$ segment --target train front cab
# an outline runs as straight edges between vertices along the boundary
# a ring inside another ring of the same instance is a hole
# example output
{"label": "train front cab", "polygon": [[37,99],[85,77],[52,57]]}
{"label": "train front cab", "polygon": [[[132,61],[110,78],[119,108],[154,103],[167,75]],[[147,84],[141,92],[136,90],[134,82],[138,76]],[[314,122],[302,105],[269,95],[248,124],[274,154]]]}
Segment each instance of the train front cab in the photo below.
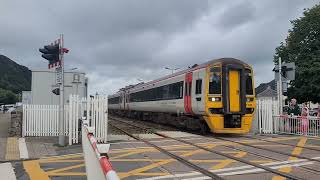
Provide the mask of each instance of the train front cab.
{"label": "train front cab", "polygon": [[254,92],[253,75],[252,68],[244,64],[236,63],[224,63],[226,64],[219,63],[207,67],[206,100],[206,115],[204,118],[212,132],[217,133],[232,133],[239,134],[248,133],[251,128],[251,123],[253,118],[256,105]]}

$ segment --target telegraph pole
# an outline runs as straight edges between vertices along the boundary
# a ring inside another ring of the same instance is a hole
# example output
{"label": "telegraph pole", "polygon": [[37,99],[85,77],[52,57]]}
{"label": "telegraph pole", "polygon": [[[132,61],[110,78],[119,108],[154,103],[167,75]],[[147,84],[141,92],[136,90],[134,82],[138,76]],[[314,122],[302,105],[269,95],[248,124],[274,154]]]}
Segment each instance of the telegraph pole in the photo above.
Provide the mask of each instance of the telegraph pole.
{"label": "telegraph pole", "polygon": [[63,34],[61,34],[59,40],[60,41],[59,46],[60,46],[59,48],[60,52],[59,53],[60,57],[61,75],[60,91],[60,95],[59,118],[59,144],[60,146],[64,146],[65,144],[65,136],[64,131],[65,133],[64,122],[64,53],[63,51],[64,47],[64,43]]}

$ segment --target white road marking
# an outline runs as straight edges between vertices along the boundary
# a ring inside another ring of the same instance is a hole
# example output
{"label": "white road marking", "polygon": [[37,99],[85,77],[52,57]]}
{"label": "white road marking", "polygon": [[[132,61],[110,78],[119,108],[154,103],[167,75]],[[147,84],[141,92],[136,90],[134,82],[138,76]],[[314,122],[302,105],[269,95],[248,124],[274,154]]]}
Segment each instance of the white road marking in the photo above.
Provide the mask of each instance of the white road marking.
{"label": "white road marking", "polygon": [[0,165],[0,169],[1,179],[10,180],[16,180],[16,177],[12,166],[11,163],[3,163],[1,164]]}
{"label": "white road marking", "polygon": [[[261,172],[265,170],[258,168],[253,167],[255,166],[246,165],[244,166],[240,166],[236,167],[226,168],[215,170],[211,170],[211,172],[215,173],[219,173],[218,175],[222,176],[226,176],[243,174],[257,172]],[[305,159],[296,159],[298,160],[293,160],[274,162],[261,164],[261,165],[266,166],[271,166],[270,168],[274,169],[278,169],[284,167],[295,167],[307,165],[310,165],[314,163],[314,161],[309,161]],[[194,171],[193,171],[189,173],[177,174],[162,176],[147,178],[143,178],[139,180],[150,180],[165,179],[172,178],[185,177],[187,178],[183,180],[196,180],[211,179],[211,178],[206,176],[196,177],[190,177],[193,176],[202,175],[201,173]],[[315,157],[311,159],[320,159],[320,157]],[[250,169],[250,168],[254,168],[255,169]],[[221,173],[221,172],[225,172],[226,173]],[[243,170],[246,169],[248,170]]]}
{"label": "white road marking", "polygon": [[29,157],[27,148],[25,140],[25,138],[19,138],[19,146],[20,158],[23,159],[28,159]]}

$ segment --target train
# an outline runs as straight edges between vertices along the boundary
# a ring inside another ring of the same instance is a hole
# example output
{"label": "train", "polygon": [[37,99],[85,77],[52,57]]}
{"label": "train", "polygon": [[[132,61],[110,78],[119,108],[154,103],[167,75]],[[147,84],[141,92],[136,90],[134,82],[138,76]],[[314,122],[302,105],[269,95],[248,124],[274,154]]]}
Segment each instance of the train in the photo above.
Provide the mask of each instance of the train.
{"label": "train", "polygon": [[176,126],[206,133],[210,132],[215,133],[238,134],[244,134],[249,132],[256,107],[253,70],[252,66],[238,59],[232,58],[222,58],[212,60],[202,64],[195,64],[194,66],[146,83],[142,82],[135,85],[130,85],[122,88],[114,94],[108,96],[108,110],[110,114],[114,114],[140,120],[152,121],[158,123],[171,124]]}

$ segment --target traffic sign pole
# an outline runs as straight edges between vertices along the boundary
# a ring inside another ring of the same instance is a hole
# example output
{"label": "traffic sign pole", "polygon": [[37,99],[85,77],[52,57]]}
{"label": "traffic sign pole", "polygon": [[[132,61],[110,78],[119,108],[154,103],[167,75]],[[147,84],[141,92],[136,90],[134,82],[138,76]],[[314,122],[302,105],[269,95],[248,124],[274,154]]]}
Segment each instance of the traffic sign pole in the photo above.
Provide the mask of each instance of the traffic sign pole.
{"label": "traffic sign pole", "polygon": [[64,131],[65,133],[64,124],[64,56],[64,51],[63,53],[64,43],[63,36],[61,33],[60,38],[60,42],[59,44],[60,48],[59,48],[60,50],[59,55],[60,53],[60,58],[61,74],[60,93],[60,99],[59,123],[59,144],[60,146],[64,146],[65,144],[65,136]]}

